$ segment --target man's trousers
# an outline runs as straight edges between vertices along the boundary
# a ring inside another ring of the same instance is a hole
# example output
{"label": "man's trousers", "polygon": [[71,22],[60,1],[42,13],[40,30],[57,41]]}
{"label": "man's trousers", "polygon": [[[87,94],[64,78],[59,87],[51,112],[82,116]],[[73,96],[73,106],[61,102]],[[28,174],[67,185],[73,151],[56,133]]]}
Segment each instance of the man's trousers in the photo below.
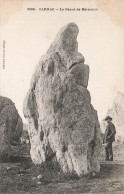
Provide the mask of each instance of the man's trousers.
{"label": "man's trousers", "polygon": [[110,143],[107,143],[105,148],[106,158],[107,161],[113,161],[113,153],[112,146],[112,142],[108,142]]}

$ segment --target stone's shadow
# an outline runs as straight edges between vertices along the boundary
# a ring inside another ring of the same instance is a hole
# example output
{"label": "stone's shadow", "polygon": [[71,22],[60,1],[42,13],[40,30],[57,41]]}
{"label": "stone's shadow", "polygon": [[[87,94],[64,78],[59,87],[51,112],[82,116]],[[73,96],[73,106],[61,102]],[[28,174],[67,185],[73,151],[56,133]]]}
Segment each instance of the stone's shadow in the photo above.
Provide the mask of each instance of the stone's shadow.
{"label": "stone's shadow", "polygon": [[124,174],[124,164],[115,164],[111,162],[109,163],[105,163],[100,165],[100,173],[99,178],[105,179],[108,178],[112,178],[114,176],[118,176],[119,175],[120,176]]}
{"label": "stone's shadow", "polygon": [[8,156],[10,157],[6,157],[1,160],[0,159],[0,163],[16,163],[25,162],[23,163],[31,162],[31,158],[29,157],[15,156]]}

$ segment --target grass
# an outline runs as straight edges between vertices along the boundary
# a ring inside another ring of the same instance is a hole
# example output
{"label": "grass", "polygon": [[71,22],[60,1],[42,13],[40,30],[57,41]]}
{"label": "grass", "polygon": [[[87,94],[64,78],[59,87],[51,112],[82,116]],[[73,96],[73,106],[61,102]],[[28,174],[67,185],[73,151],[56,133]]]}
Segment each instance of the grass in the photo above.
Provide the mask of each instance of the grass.
{"label": "grass", "polygon": [[[104,147],[102,148],[100,157],[101,169],[100,173],[95,177],[90,177],[88,176],[80,178],[74,175],[70,176],[71,175],[64,175],[58,167],[56,171],[56,167],[44,164],[43,166],[38,165],[34,165],[31,161],[29,155],[29,149],[26,150],[25,157],[20,156],[20,157],[15,156],[15,158],[11,157],[11,160],[7,163],[0,163],[0,192],[3,193],[44,193],[49,194],[56,193],[54,194],[69,193],[111,193],[109,192],[116,193],[124,193],[124,145],[120,142],[118,142],[113,144],[114,154],[114,162],[105,162],[104,159],[105,155],[104,151]],[[40,179],[37,179],[38,175],[41,175]],[[24,150],[24,145],[22,147]],[[27,152],[27,157],[26,155]]]}

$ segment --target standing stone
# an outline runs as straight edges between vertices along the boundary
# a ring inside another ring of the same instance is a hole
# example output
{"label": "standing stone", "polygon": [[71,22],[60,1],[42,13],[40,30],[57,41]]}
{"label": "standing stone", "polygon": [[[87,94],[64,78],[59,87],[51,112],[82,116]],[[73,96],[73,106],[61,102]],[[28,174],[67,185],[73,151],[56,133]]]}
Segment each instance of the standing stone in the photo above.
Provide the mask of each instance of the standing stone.
{"label": "standing stone", "polygon": [[9,156],[10,152],[10,147],[14,142],[14,144],[20,142],[21,134],[23,129],[23,125],[21,117],[19,115],[14,103],[8,98],[1,96],[0,97],[0,160],[4,160],[5,159]]}
{"label": "standing stone", "polygon": [[[105,115],[110,116],[112,117],[112,121],[114,124],[116,128],[116,132],[117,132],[115,136],[116,140],[124,141],[124,94],[122,92],[118,91],[116,94],[114,99],[113,100],[112,107],[108,109],[107,114]],[[101,123],[101,127],[102,131],[105,131],[106,126],[106,122],[103,120]]]}
{"label": "standing stone", "polygon": [[84,58],[81,53],[78,52],[77,36],[79,31],[77,25],[73,23],[70,23],[63,27],[57,35],[53,43],[52,43],[45,56],[42,56],[35,70],[29,91],[24,101],[24,114],[28,121],[29,125],[29,134],[31,146],[30,154],[32,159],[35,164],[40,164],[48,160],[56,160],[59,164],[64,173],[74,173],[81,175],[93,172],[98,172],[100,168],[98,157],[100,152],[100,138],[101,134],[96,109],[95,111],[91,103],[91,99],[90,94],[87,88],[89,76],[89,66],[84,63]]}

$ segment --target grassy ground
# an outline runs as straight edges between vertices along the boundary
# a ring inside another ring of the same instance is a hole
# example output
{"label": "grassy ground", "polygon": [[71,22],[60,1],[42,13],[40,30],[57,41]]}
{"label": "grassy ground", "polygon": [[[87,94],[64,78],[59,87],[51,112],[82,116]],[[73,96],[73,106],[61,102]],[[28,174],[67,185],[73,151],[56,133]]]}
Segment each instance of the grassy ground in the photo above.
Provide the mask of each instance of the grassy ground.
{"label": "grassy ground", "polygon": [[[114,150],[114,162],[105,162],[104,159],[105,156],[104,151],[104,147],[102,148],[101,153],[101,169],[100,173],[96,177],[92,177],[88,176],[81,178],[74,176],[64,175],[55,169],[51,166],[49,166],[49,170],[43,170],[48,168],[45,166],[40,167],[33,164],[28,156],[29,152],[29,148],[26,148],[26,152],[23,153],[25,157],[15,158],[11,157],[11,160],[7,163],[0,163],[0,192],[3,193],[43,193],[50,194],[55,193],[53,194],[70,193],[99,193],[124,193],[124,144],[117,142],[113,144]],[[20,152],[25,149],[25,145],[22,145]],[[38,178],[38,175],[42,176]]]}

